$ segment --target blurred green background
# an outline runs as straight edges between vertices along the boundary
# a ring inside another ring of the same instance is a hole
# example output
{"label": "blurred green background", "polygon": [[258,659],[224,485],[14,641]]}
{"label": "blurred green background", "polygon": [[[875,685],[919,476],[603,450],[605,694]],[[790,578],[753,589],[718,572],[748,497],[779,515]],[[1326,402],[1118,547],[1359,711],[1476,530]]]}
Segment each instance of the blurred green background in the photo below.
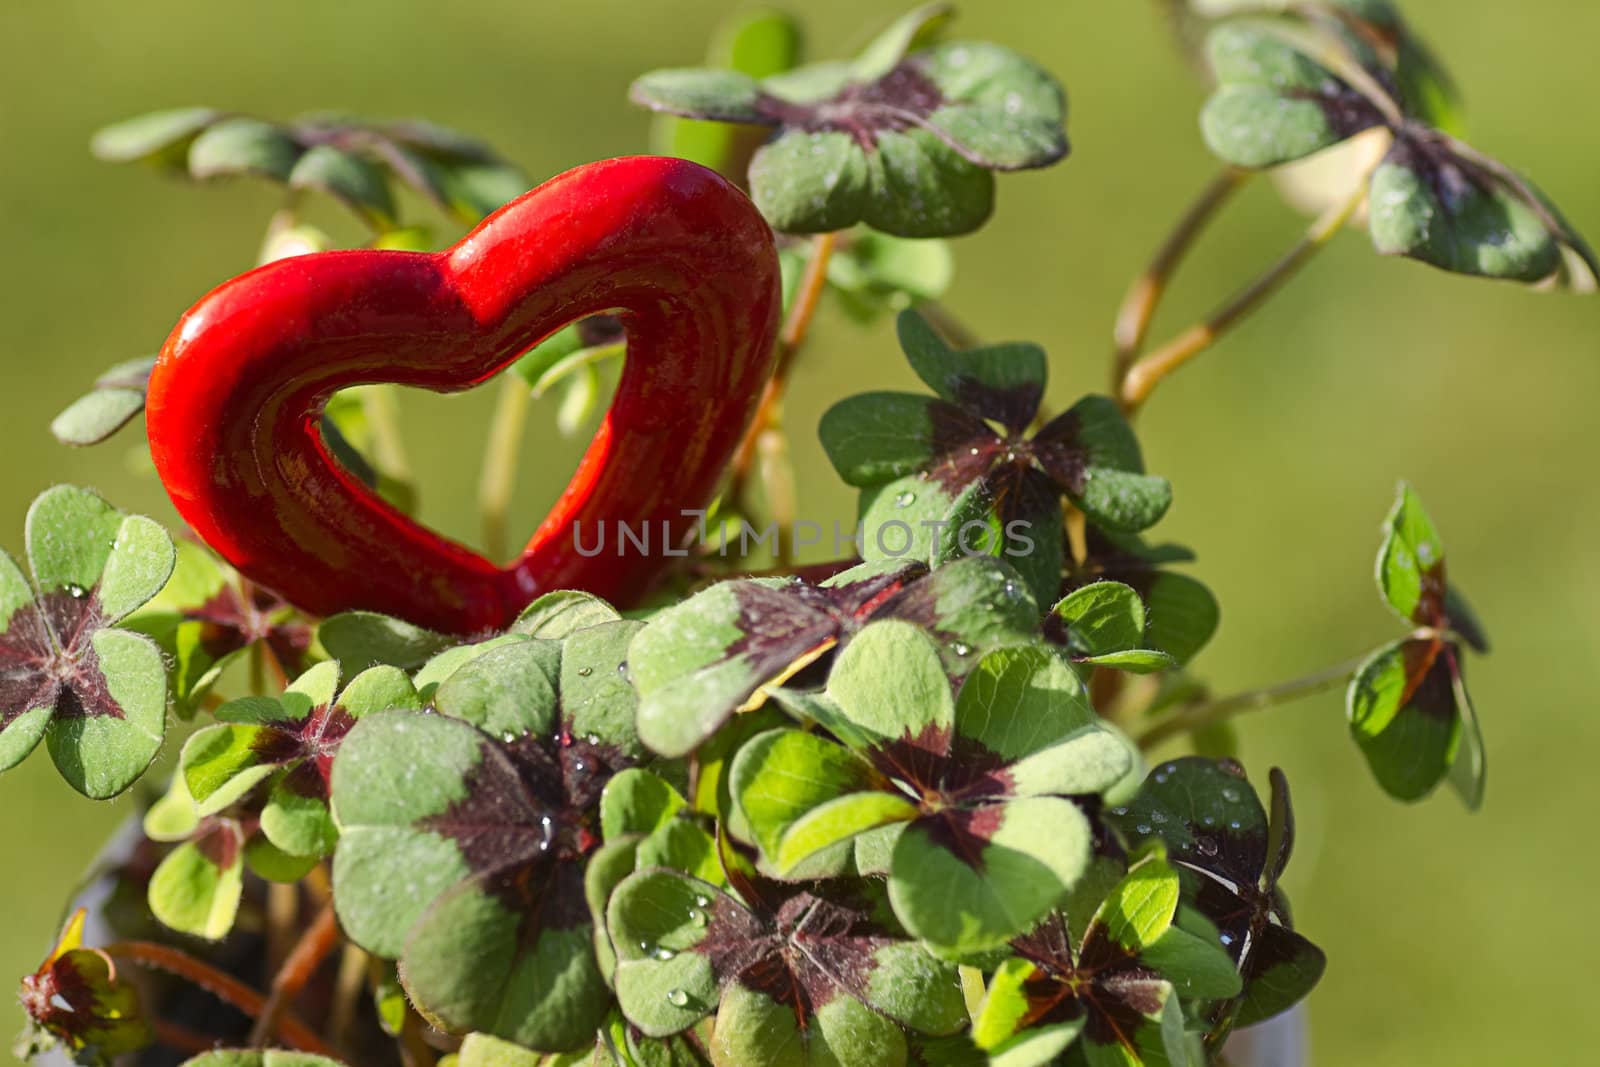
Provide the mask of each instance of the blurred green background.
{"label": "blurred green background", "polygon": [[[1584,919],[1600,859],[1575,838],[1596,805],[1596,645],[1600,643],[1600,498],[1582,474],[1597,457],[1592,403],[1600,383],[1600,303],[1443,276],[1413,263],[1380,261],[1350,233],[1272,305],[1162,389],[1140,424],[1150,468],[1174,480],[1178,503],[1157,533],[1192,545],[1224,608],[1224,627],[1199,669],[1221,692],[1271,682],[1336,662],[1396,633],[1370,581],[1378,527],[1399,476],[1416,483],[1447,538],[1452,571],[1490,627],[1496,652],[1470,668],[1491,751],[1488,806],[1472,818],[1446,793],[1409,809],[1382,798],[1346,735],[1340,697],[1325,694],[1248,722],[1245,760],[1258,779],[1275,763],[1292,777],[1303,833],[1289,880],[1300,924],[1332,958],[1312,1007],[1316,1059],[1327,1065],[1575,1063],[1600,1034],[1600,1020],[1581,1007],[1600,933]],[[624,101],[629,79],[649,67],[696,63],[728,0],[416,3],[11,1],[0,6],[0,145],[0,282],[8,455],[0,466],[0,543],[16,550],[27,501],[58,480],[96,486],[121,505],[172,518],[159,485],[139,468],[136,433],[95,450],[69,452],[49,438],[47,422],[109,363],[155,351],[179,312],[216,282],[250,265],[275,195],[259,184],[195,188],[92,162],[85,143],[97,125],[143,110],[196,103],[281,116],[324,107],[374,115],[424,115],[483,135],[540,179],[581,161],[644,150],[649,120]],[[1195,128],[1203,88],[1179,59],[1153,0],[1108,3],[987,0],[969,5],[956,32],[1017,45],[1060,74],[1071,94],[1073,157],[1058,169],[1003,179],[995,221],[958,245],[958,277],[948,305],[986,337],[1040,340],[1053,354],[1052,404],[1104,387],[1111,316],[1126,283],[1213,168]],[[1409,0],[1407,10],[1463,81],[1474,143],[1532,174],[1579,226],[1600,235],[1600,141],[1583,117],[1600,88],[1600,6],[1576,0]],[[0,782],[0,976],[30,971],[50,942],[65,895],[129,802],[98,805],[73,795],[40,754]],[[865,334],[825,308],[789,402],[806,518],[849,518],[854,502],[824,464],[810,428],[842,391],[910,385],[886,324]],[[471,538],[475,468],[489,396],[405,398],[427,521]],[[1277,254],[1302,224],[1264,185],[1247,193],[1187,270],[1156,332],[1176,330]],[[806,0],[814,56],[850,51],[900,9],[879,0]],[[533,439],[515,527],[530,530],[572,469],[580,448],[543,429]],[[20,1023],[7,996],[0,1031]]]}

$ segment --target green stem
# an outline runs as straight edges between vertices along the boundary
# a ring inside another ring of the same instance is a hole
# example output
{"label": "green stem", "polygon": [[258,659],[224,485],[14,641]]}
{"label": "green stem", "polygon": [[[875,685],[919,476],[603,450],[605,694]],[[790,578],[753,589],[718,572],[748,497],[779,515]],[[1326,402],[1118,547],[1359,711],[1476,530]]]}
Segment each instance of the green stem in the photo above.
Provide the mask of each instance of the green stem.
{"label": "green stem", "polygon": [[1367,197],[1368,183],[1364,176],[1354,195],[1330,208],[1313,222],[1299,242],[1265,273],[1238,293],[1209,317],[1137,361],[1123,378],[1118,398],[1125,412],[1131,416],[1139,410],[1160,382],[1197,355],[1212,345],[1232,327],[1251,313],[1295,275],[1344,225],[1361,207]]}
{"label": "green stem", "polygon": [[482,538],[488,558],[497,561],[508,558],[507,517],[514,490],[527,416],[533,396],[526,382],[515,373],[506,373],[492,420],[481,471],[478,497]]}
{"label": "green stem", "polygon": [[376,465],[381,472],[397,482],[408,483],[413,479],[401,432],[397,394],[394,386],[381,384],[362,387],[361,394],[362,409],[372,433],[374,458]]}
{"label": "green stem", "polygon": [[1229,166],[1213,179],[1180,219],[1141,274],[1131,285],[1119,310],[1113,332],[1114,345],[1113,376],[1114,392],[1120,393],[1123,382],[1143,346],[1153,319],[1172,277],[1205,228],[1221,211],[1254,172]]}
{"label": "green stem", "polygon": [[1319,672],[1272,686],[1186,706],[1158,722],[1138,736],[1137,743],[1142,750],[1148,750],[1176,735],[1193,732],[1220,723],[1241,713],[1263,709],[1287,702],[1330,688],[1347,680],[1367,658],[1367,653]]}

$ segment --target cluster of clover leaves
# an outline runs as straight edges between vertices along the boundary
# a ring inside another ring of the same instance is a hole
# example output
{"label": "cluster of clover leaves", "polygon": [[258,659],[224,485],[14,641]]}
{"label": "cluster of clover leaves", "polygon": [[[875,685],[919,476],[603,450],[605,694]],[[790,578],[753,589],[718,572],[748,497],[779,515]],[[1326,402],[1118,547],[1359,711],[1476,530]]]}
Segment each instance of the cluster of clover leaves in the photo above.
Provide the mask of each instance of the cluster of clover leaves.
{"label": "cluster of clover leaves", "polygon": [[[1218,604],[1202,583],[1172,568],[1190,553],[1143,539],[1172,502],[1168,481],[1148,473],[1122,406],[1100,395],[1045,413],[1048,358],[1035,344],[966,344],[935,302],[951,281],[950,237],[976,229],[993,209],[995,172],[1053,164],[1066,154],[1064,93],[1048,73],[1004,46],[942,39],[951,11],[937,3],[906,14],[853,60],[802,65],[796,23],[768,11],[741,18],[714,44],[710,67],[645,74],[631,96],[656,111],[658,148],[712,165],[745,185],[778,234],[791,306],[809,261],[802,234],[839,234],[822,291],[862,322],[896,311],[900,346],[926,392],[875,392],[840,400],[819,426],[828,459],[860,498],[855,554],[815,581],[796,575],[716,579],[625,615],[580,591],[547,594],[505,631],[464,640],[365,612],[314,620],[221,564],[202,546],[70,486],[41,494],[26,517],[27,569],[0,555],[0,770],[44,744],[69,785],[96,799],[129,790],[162,748],[169,710],[187,726],[170,784],[143,817],[155,859],[132,879],[150,917],[186,946],[231,939],[262,883],[329,883],[340,936],[374,958],[369,986],[382,1028],[401,1042],[423,1030],[462,1067],[514,1066],[1210,1064],[1232,1030],[1285,1012],[1319,981],[1325,956],[1294,927],[1280,883],[1294,844],[1288,785],[1274,768],[1265,804],[1211,727],[1218,708],[1188,669],[1218,627]],[[1455,139],[1451,82],[1386,0],[1169,0],[1218,83],[1201,119],[1205,140],[1230,165],[1274,169],[1314,153],[1364,196],[1375,246],[1458,272],[1591,286],[1594,257],[1531,183]],[[353,208],[377,247],[429,247],[431,234],[400,222],[398,184],[472,223],[531,183],[481,143],[431,124],[315,116],[283,123],[194,108],[136,118],[97,135],[95,153],[201,179],[251,173],[287,188],[263,260],[332,246],[296,209],[308,189]],[[1385,791],[1415,801],[1447,779],[1472,808],[1483,800],[1484,747],[1462,677],[1463,645],[1486,652],[1482,629],[1446,575],[1444,547],[1414,492],[1403,485],[1378,556],[1380,595],[1410,629],[1351,671],[1346,708],[1353,737]],[[27,1053],[54,1045],[89,1064],[150,1045],[157,1029],[110,947],[85,947],[81,915],[23,986]],[[532,392],[564,388],[559,424],[575,433],[598,402],[597,365],[627,350],[616,320],[575,322],[514,366]],[[322,432],[350,470],[404,508],[413,492],[386,463],[372,393],[334,399]],[[72,444],[102,441],[140,413],[151,360],[115,366],[52,427]],[[190,1061],[206,1067],[307,1067],[334,1062],[302,1042],[299,1050],[216,1050]],[[1131,736],[1194,726],[1197,753],[1149,767]]]}

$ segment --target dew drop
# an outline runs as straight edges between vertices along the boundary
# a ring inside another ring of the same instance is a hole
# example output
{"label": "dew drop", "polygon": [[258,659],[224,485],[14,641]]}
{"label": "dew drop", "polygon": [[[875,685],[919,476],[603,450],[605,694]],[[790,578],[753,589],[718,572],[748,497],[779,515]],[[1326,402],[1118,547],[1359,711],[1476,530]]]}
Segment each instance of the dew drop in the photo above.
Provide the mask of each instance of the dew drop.
{"label": "dew drop", "polygon": [[71,583],[66,586],[66,590],[73,599],[83,599],[87,594],[87,590],[82,586],[75,583]]}
{"label": "dew drop", "polygon": [[1226,948],[1232,945],[1234,941],[1234,936],[1226,932],[1219,932],[1219,940],[1222,946]]}
{"label": "dew drop", "polygon": [[970,646],[960,642],[956,642],[951,647],[954,654],[959,657],[965,657],[971,654],[972,650]]}
{"label": "dew drop", "polygon": [[699,909],[691,909],[687,915],[692,925],[699,927],[705,927],[708,923],[708,918],[705,912]]}
{"label": "dew drop", "polygon": [[1020,588],[1016,582],[1011,580],[1005,581],[1002,591],[1004,595],[1010,598],[1016,598],[1019,594]]}
{"label": "dew drop", "polygon": [[673,959],[677,953],[673,950],[662,946],[657,946],[651,954],[653,958],[659,961],[665,961]]}
{"label": "dew drop", "polygon": [[696,895],[694,899],[697,907],[704,908],[709,906],[711,902],[709,897],[702,895]]}
{"label": "dew drop", "polygon": [[1167,820],[1167,815],[1163,812],[1158,810],[1151,813],[1151,818],[1154,823],[1159,824],[1165,823]]}
{"label": "dew drop", "polygon": [[1202,856],[1209,857],[1213,857],[1217,855],[1218,851],[1218,846],[1216,841],[1210,838],[1198,838],[1196,842],[1196,849]]}
{"label": "dew drop", "polygon": [[1202,824],[1208,827],[1214,827],[1217,823],[1217,819],[1212,815],[1208,814],[1202,818]]}
{"label": "dew drop", "polygon": [[672,989],[666,995],[666,999],[669,1004],[675,1007],[682,1008],[687,1007],[689,1001],[689,997],[686,991],[679,989]]}
{"label": "dew drop", "polygon": [[1238,791],[1232,788],[1224,788],[1221,794],[1225,801],[1229,803],[1237,803],[1240,799],[1240,795]]}
{"label": "dew drop", "polygon": [[591,733],[584,736],[583,740],[589,745],[593,746],[597,746],[601,743],[601,739],[597,734]]}
{"label": "dew drop", "polygon": [[907,491],[901,493],[896,497],[894,502],[896,507],[901,508],[905,508],[910,506],[916,501],[916,496],[914,492]]}
{"label": "dew drop", "polygon": [[540,821],[541,841],[539,847],[540,852],[547,851],[555,840],[555,827],[552,818],[548,816],[541,816]]}
{"label": "dew drop", "polygon": [[1136,824],[1135,829],[1138,834],[1147,834],[1151,832],[1151,827],[1148,823],[1140,823]]}
{"label": "dew drop", "polygon": [[1237,830],[1242,829],[1242,823],[1238,820],[1230,820],[1229,825],[1230,829]]}
{"label": "dew drop", "polygon": [[582,772],[587,769],[587,765],[585,761],[581,760],[575,760],[573,763],[573,770],[576,772]]}
{"label": "dew drop", "polygon": [[593,667],[583,667],[578,670],[577,673],[580,677],[590,677],[593,673]]}

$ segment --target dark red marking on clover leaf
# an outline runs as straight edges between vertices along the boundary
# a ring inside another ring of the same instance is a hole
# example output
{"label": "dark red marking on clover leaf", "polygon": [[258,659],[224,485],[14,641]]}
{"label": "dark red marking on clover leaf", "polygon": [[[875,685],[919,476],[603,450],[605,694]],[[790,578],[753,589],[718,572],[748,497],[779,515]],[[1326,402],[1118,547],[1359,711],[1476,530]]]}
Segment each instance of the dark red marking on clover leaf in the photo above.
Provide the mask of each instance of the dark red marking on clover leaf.
{"label": "dark red marking on clover leaf", "polygon": [[1037,971],[1022,984],[1027,1008],[1018,1028],[1028,1028],[1084,1019],[1084,1036],[1098,1044],[1136,1049],[1134,1035],[1163,1005],[1168,990],[1164,978],[1107,935],[1104,926],[1093,923],[1075,959],[1065,920],[1056,912],[1033,931],[1011,943],[1019,956],[1033,964]]}
{"label": "dark red marking on clover leaf", "polygon": [[344,737],[355,724],[355,719],[339,704],[315,706],[302,720],[289,718],[264,722],[251,747],[262,764],[293,765],[283,780],[283,786],[300,795],[328,799],[333,761]]}
{"label": "dark red marking on clover leaf", "polygon": [[710,906],[706,934],[692,949],[706,956],[719,983],[735,982],[793,1010],[799,1028],[804,1031],[815,1013],[842,992],[866,1003],[876,952],[896,941],[865,898],[839,883],[785,883],[746,874],[732,880],[748,903],[743,905],[729,895],[717,894]]}
{"label": "dark red marking on clover leaf", "polygon": [[[694,526],[689,510],[707,505],[746,428],[769,375],[780,308],[779,271],[770,228],[742,192],[708,169],[682,160],[635,156],[589,164],[550,180],[490,216],[454,247],[435,254],[364,249],[281,259],[219,286],[184,315],[162,351],[150,381],[147,421],[154,462],[173,503],[197,534],[238,570],[316,616],[359,608],[388,613],[443,632],[470,633],[506,626],[537,594],[579,587],[624,605],[636,602],[670,558],[661,552],[578,553],[575,526],[622,522],[686,535]],[[418,525],[387,504],[332,458],[318,425],[323,406],[338,389],[379,381],[450,393],[481,384],[566,323],[620,309],[630,348],[611,408],[565,492],[517,560],[505,568]]]}
{"label": "dark red marking on clover leaf", "polygon": [[572,929],[591,921],[583,891],[583,868],[587,857],[600,843],[598,800],[608,780],[631,762],[613,746],[564,733],[555,738],[521,737],[507,743],[484,736],[482,760],[466,775],[464,795],[440,813],[417,822],[418,829],[434,831],[454,842],[471,872],[485,876],[484,888],[523,915],[525,936],[541,928]]}
{"label": "dark red marking on clover leaf", "polygon": [[869,152],[875,151],[879,134],[924,127],[925,121],[946,103],[942,92],[914,59],[907,59],[876,80],[849,83],[831,97],[820,101],[800,103],[762,92],[754,104],[755,111],[770,124],[807,132],[843,132],[849,134],[859,147]]}
{"label": "dark red marking on clover leaf", "polygon": [[1192,811],[1165,809],[1143,793],[1131,806],[1109,810],[1107,820],[1134,838],[1160,837],[1168,845],[1170,861],[1179,874],[1186,900],[1217,927],[1221,944],[1239,968],[1247,996],[1251,983],[1279,964],[1308,959],[1321,961],[1324,955],[1314,944],[1294,930],[1287,900],[1277,885],[1294,849],[1294,818],[1286,776],[1276,767],[1270,773],[1272,810],[1268,818],[1241,768],[1236,761],[1188,757],[1159,766],[1151,775],[1162,785],[1168,776],[1189,774],[1210,766],[1237,783],[1238,794],[1229,801],[1254,807],[1257,818],[1237,820],[1240,824],[1194,821]]}
{"label": "dark red marking on clover leaf", "polygon": [[239,589],[226,582],[218,592],[202,605],[184,611],[183,620],[201,622],[200,645],[214,661],[262,641],[287,678],[303,673],[313,636],[313,626],[302,617],[293,613],[292,605],[274,592],[242,578]]}
{"label": "dark red marking on clover leaf", "polygon": [[0,730],[27,711],[42,707],[53,708],[55,718],[63,720],[90,717],[124,718],[124,712],[109,690],[92,643],[93,636],[105,623],[95,592],[76,589],[49,591],[14,611],[6,630],[0,634]]}

